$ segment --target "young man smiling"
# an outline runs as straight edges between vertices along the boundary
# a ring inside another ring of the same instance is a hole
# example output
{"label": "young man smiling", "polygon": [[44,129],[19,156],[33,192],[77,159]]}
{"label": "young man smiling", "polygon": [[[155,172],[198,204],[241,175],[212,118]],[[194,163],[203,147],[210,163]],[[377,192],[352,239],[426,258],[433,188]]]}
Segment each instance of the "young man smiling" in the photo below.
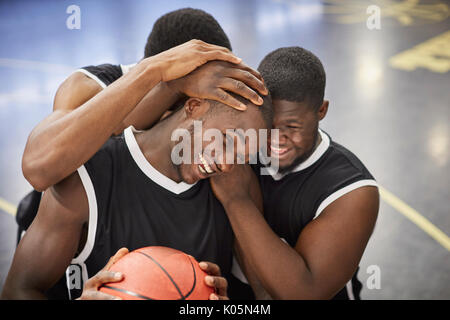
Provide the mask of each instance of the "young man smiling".
{"label": "young man smiling", "polygon": [[[273,128],[279,129],[279,142],[271,144],[271,156],[279,159],[279,172],[258,176],[264,203],[256,201],[254,195],[258,180],[249,166],[237,166],[230,174],[211,178],[211,183],[215,194],[224,206],[234,232],[241,265],[258,298],[291,299],[358,299],[361,285],[356,278],[358,265],[375,224],[379,205],[379,196],[375,180],[359,159],[349,150],[332,140],[329,135],[319,129],[319,123],[326,115],[330,103],[324,99],[325,72],[319,59],[309,51],[299,47],[289,47],[276,50],[265,57],[258,68],[272,96],[274,112]],[[235,262],[233,272],[243,283],[248,281]],[[242,291],[237,293],[241,298],[251,298]]]}
{"label": "young man smiling", "polygon": [[[189,163],[174,164],[171,160],[172,150],[176,142],[171,139],[173,131],[180,128],[189,129],[195,120],[201,120],[203,129],[214,128],[225,134],[228,129],[268,129],[272,119],[270,102],[267,97],[260,108],[249,102],[244,113],[227,107],[223,104],[207,99],[189,98],[182,107],[147,131],[137,131],[130,125],[122,135],[112,138],[88,161],[75,172],[45,192],[36,218],[18,246],[2,294],[5,299],[31,299],[46,298],[45,294],[64,273],[69,265],[80,269],[84,282],[89,284],[81,297],[112,298],[98,292],[95,278],[88,280],[103,268],[113,254],[122,247],[133,249],[154,245],[171,247],[187,253],[199,260],[211,261],[219,266],[225,275],[229,274],[232,260],[233,235],[222,206],[214,196],[207,178],[229,172],[234,166],[229,163],[209,163],[210,174],[204,173],[193,159],[196,155],[192,147]],[[241,62],[226,49],[194,40],[143,60],[127,74],[128,80],[139,83],[139,89],[151,88],[161,81],[169,81],[183,77],[208,60],[220,59],[233,63]],[[81,295],[80,288],[69,287],[71,299]],[[215,287],[227,288],[222,278],[216,277]],[[119,281],[120,278],[104,277],[103,282]],[[116,81],[113,85],[119,86],[124,84],[123,78]],[[249,148],[245,148],[245,158],[249,157]],[[199,153],[207,146],[204,142]],[[233,159],[238,155],[234,149]]]}

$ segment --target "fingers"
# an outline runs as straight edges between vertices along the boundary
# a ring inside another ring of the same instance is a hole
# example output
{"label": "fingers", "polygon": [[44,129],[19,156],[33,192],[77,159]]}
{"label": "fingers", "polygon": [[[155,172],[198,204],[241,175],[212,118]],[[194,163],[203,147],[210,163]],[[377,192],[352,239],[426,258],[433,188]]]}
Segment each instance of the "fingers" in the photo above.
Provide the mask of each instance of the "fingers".
{"label": "fingers", "polygon": [[203,62],[205,63],[212,60],[220,60],[228,62],[235,64],[238,64],[242,62],[242,59],[237,57],[230,52],[226,52],[222,50],[210,50],[212,51],[207,51],[203,53],[205,61]]}
{"label": "fingers", "polygon": [[226,296],[216,295],[218,294],[212,293],[209,298],[209,300],[228,300],[230,299]]}
{"label": "fingers", "polygon": [[207,43],[200,40],[194,40],[194,43],[197,44],[200,48],[200,50],[202,50],[206,53],[207,61],[214,60],[220,60],[227,61],[234,64],[239,64],[243,61],[242,60],[241,58],[237,57],[227,48],[220,46],[212,44]]}
{"label": "fingers", "polygon": [[247,65],[243,62],[239,63],[241,64],[235,65],[235,69],[239,70],[240,69],[246,71],[250,73],[258,79],[263,82],[265,82],[264,81],[260,73],[256,70],[255,70]]}
{"label": "fingers", "polygon": [[215,100],[226,105],[231,107],[237,110],[244,111],[247,109],[247,106],[232,96],[227,92],[221,88],[217,88],[211,93],[212,95],[213,96],[209,97],[211,100]]}
{"label": "fingers", "polygon": [[231,69],[230,67],[225,76],[241,81],[253,89],[257,90],[260,94],[265,95],[269,94],[267,89],[261,76],[258,72],[248,67],[244,67],[242,63]]}
{"label": "fingers", "polygon": [[89,291],[84,291],[81,297],[76,300],[122,300],[121,298],[117,297],[104,293],[100,291],[88,290]]}
{"label": "fingers", "polygon": [[125,255],[129,253],[129,250],[126,248],[120,248],[113,257],[111,257],[106,265],[103,269],[103,270],[107,270],[117,261]]}
{"label": "fingers", "polygon": [[204,271],[209,275],[216,276],[221,276],[221,274],[220,267],[216,264],[211,262],[203,261],[199,263],[200,268]]}
{"label": "fingers", "polygon": [[[263,100],[255,91],[248,87],[245,83],[238,80],[228,78],[224,78],[220,85],[222,89],[227,91],[232,92],[250,101],[256,105],[263,105]],[[234,99],[231,95],[230,97]],[[221,101],[219,102],[226,103]],[[230,106],[233,107],[235,106]]]}
{"label": "fingers", "polygon": [[226,296],[227,294],[227,288],[228,284],[226,279],[224,277],[216,276],[206,276],[205,279],[205,283],[209,286],[215,288],[215,293],[220,296]]}
{"label": "fingers", "polygon": [[96,275],[89,279],[88,280],[85,285],[85,289],[90,289],[92,288],[97,289],[102,285],[106,283],[114,282],[118,282],[122,280],[123,280],[123,274],[119,272],[115,272],[104,270],[100,270]]}
{"label": "fingers", "polygon": [[205,278],[205,284],[211,287],[214,287],[216,292],[215,294],[220,301],[224,296],[227,300],[227,290],[228,284],[225,278],[221,277],[221,273],[220,268],[217,264],[210,262],[206,262],[204,261],[199,263],[200,268],[208,274]]}

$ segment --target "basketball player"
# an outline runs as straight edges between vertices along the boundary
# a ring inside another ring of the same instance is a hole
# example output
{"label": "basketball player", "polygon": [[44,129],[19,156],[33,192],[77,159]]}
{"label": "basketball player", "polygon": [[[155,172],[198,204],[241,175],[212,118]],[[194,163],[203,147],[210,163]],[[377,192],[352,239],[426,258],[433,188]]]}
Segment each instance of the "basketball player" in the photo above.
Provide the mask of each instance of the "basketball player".
{"label": "basketball player", "polygon": [[[81,68],[67,78],[61,85],[56,94],[52,113],[37,125],[29,136],[22,160],[23,173],[25,177],[35,189],[23,199],[19,205],[16,217],[18,224],[18,242],[23,233],[31,224],[37,212],[41,198],[41,192],[69,175],[85,162],[92,157],[111,135],[121,134],[124,129],[131,125],[138,129],[146,129],[159,120],[163,113],[185,95],[216,100],[238,109],[245,109],[241,102],[230,95],[228,90],[252,101],[256,105],[263,103],[257,92],[264,95],[267,91],[258,72],[242,64],[235,64],[215,61],[206,64],[182,78],[167,82],[161,82],[150,90],[144,89],[139,96],[134,96],[132,91],[122,90],[125,86],[134,86],[128,79],[122,79],[121,86],[111,86],[114,82],[128,73],[133,66],[106,64]],[[165,14],[156,21],[146,43],[144,58],[150,57],[193,39],[198,39],[208,43],[231,49],[230,41],[219,24],[210,14],[198,9],[184,8]]]}
{"label": "basketball player", "polygon": [[[125,247],[131,250],[146,246],[159,245],[174,248],[190,254],[200,261],[205,260],[217,264],[225,275],[229,274],[232,260],[233,234],[222,205],[214,196],[207,178],[230,171],[234,164],[218,164],[203,157],[204,141],[200,147],[199,156],[202,164],[193,163],[195,147],[191,146],[190,163],[174,164],[171,157],[173,147],[177,143],[171,139],[174,130],[183,128],[190,132],[191,142],[195,141],[192,129],[195,120],[201,120],[202,131],[212,128],[219,129],[225,136],[227,129],[265,129],[270,128],[272,112],[268,97],[260,108],[249,102],[245,112],[227,108],[223,104],[209,99],[189,98],[180,109],[147,131],[137,131],[131,126],[124,131],[123,135],[111,138],[93,157],[68,177],[50,188],[44,193],[37,216],[19,244],[4,286],[3,299],[31,299],[46,298],[45,293],[67,270],[69,295],[72,299],[81,296],[81,287],[77,286],[76,275],[81,275],[84,282],[104,267],[108,260],[120,248]],[[195,40],[143,60],[126,75],[111,85],[128,91],[128,98],[132,100],[161,81],[168,81],[182,77],[209,59],[223,59],[235,64],[241,62],[227,50]],[[126,78],[138,88],[123,86]],[[246,160],[250,155],[250,148],[244,145]],[[237,157],[239,148],[235,148],[233,157]],[[97,126],[104,127],[104,122],[97,122]],[[109,99],[118,98],[108,94]]]}
{"label": "basketball player", "polygon": [[[53,113],[39,123],[29,136],[23,157],[23,172],[25,177],[37,191],[42,191],[66,177],[89,159],[106,141],[112,134],[119,134],[131,124],[137,129],[146,129],[159,120],[162,114],[179,99],[182,93],[194,97],[212,99],[239,109],[246,108],[242,103],[231,96],[227,91],[241,95],[257,105],[262,105],[262,100],[255,91],[259,90],[261,94],[267,94],[267,90],[264,86],[258,73],[245,65],[231,64],[211,64],[188,79],[182,79],[173,83],[161,82],[152,89],[142,88],[137,95],[133,90],[123,90],[125,86],[137,86],[123,78],[121,85],[109,86],[129,71],[131,66],[107,64],[82,68],[67,78],[60,86],[55,96]],[[152,56],[193,39],[224,47],[231,51],[231,46],[228,38],[216,20],[205,11],[194,9],[180,9],[160,17],[155,23],[145,48],[145,58]],[[103,125],[92,125],[99,123]]]}
{"label": "basketball player", "polygon": [[[229,174],[211,178],[211,183],[215,194],[224,206],[233,229],[243,266],[258,298],[290,299],[358,299],[361,285],[356,276],[357,268],[376,221],[379,205],[379,195],[375,180],[359,159],[349,150],[332,140],[330,136],[319,128],[319,122],[326,116],[329,104],[324,98],[325,80],[325,71],[319,59],[309,51],[298,47],[289,47],[276,50],[265,57],[258,68],[272,96],[274,111],[273,128],[279,129],[279,145],[271,144],[271,154],[279,160],[279,171],[259,178],[263,199],[264,215],[248,194],[259,182],[250,167],[238,166]],[[232,271],[243,283],[248,282],[235,263]],[[237,293],[232,293],[233,287],[230,283],[230,295],[251,298],[245,288]]]}

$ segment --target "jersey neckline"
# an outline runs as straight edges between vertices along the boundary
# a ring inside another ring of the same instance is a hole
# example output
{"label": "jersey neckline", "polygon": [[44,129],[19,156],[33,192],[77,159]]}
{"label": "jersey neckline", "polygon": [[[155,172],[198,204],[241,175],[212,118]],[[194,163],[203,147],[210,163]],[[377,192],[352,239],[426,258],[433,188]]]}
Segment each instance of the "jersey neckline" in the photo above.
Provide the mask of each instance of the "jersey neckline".
{"label": "jersey neckline", "polygon": [[312,165],[318,161],[328,149],[330,145],[330,140],[329,136],[320,129],[318,129],[319,133],[321,136],[321,141],[313,153],[304,161],[288,172],[283,174],[278,172],[274,172],[272,168],[267,168],[270,174],[274,180],[280,180],[287,175],[304,170]]}
{"label": "jersey neckline", "polygon": [[157,184],[163,188],[173,193],[178,195],[188,190],[198,183],[190,184],[183,182],[177,183],[163,174],[153,167],[145,157],[136,140],[134,133],[140,131],[135,129],[133,126],[131,126],[124,130],[124,135],[126,144],[133,159],[142,172],[150,179]]}

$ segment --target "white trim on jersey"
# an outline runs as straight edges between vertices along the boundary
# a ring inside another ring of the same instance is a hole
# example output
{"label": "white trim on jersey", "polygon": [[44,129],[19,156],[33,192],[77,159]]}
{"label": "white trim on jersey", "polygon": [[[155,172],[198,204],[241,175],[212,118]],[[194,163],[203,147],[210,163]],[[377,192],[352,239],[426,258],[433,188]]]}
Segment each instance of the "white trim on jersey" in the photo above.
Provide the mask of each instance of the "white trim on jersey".
{"label": "white trim on jersey", "polygon": [[97,205],[96,196],[93,184],[89,175],[84,165],[83,165],[77,170],[86,193],[87,199],[88,199],[89,211],[88,233],[86,243],[79,255],[73,259],[73,263],[81,263],[85,261],[89,256],[94,246],[97,226],[98,213],[98,209]]}
{"label": "white trim on jersey", "polygon": [[74,71],[76,72],[80,72],[84,74],[90,78],[95,81],[104,89],[108,86],[95,75],[84,69],[78,69]]}
{"label": "white trim on jersey", "polygon": [[140,132],[131,126],[124,130],[124,135],[126,144],[134,160],[140,169],[146,176],[159,185],[172,193],[179,194],[186,191],[195,185],[196,183],[192,184],[188,184],[184,182],[177,183],[155,169],[148,161],[145,157],[137,142],[135,138],[134,132]]}
{"label": "white trim on jersey", "polygon": [[120,64],[120,65],[122,72],[123,75],[129,72],[131,69],[132,68],[137,64],[135,63],[133,64],[124,65]]}
{"label": "white trim on jersey", "polygon": [[[95,192],[93,184],[87,171],[83,164],[77,171],[80,177],[83,186],[85,190],[88,201],[89,210],[88,229],[88,233],[85,245],[79,255],[72,259],[71,264],[75,264],[81,266],[83,282],[84,284],[88,279],[88,275],[87,268],[85,262],[91,253],[95,243],[95,237],[97,228],[98,210]],[[66,278],[68,287],[69,299],[71,299],[71,294],[69,284],[69,268],[67,268],[66,273]]]}
{"label": "white trim on jersey", "polygon": [[318,130],[321,137],[321,142],[314,151],[308,158],[293,169],[289,172],[282,174],[278,172],[274,173],[268,168],[274,180],[280,180],[288,174],[301,171],[309,167],[319,160],[322,156],[328,149],[330,145],[330,140],[327,134],[325,134],[322,130]]}
{"label": "white trim on jersey", "polygon": [[366,179],[368,180],[360,180],[344,187],[336,191],[330,195],[324,200],[322,202],[319,206],[315,214],[314,219],[317,218],[324,209],[333,202],[342,196],[352,191],[361,187],[368,186],[373,186],[378,187],[377,183],[375,180],[371,179]]}
{"label": "white trim on jersey", "polygon": [[353,293],[352,278],[351,280],[347,282],[346,287],[346,289],[349,300],[355,300],[354,291]]}

